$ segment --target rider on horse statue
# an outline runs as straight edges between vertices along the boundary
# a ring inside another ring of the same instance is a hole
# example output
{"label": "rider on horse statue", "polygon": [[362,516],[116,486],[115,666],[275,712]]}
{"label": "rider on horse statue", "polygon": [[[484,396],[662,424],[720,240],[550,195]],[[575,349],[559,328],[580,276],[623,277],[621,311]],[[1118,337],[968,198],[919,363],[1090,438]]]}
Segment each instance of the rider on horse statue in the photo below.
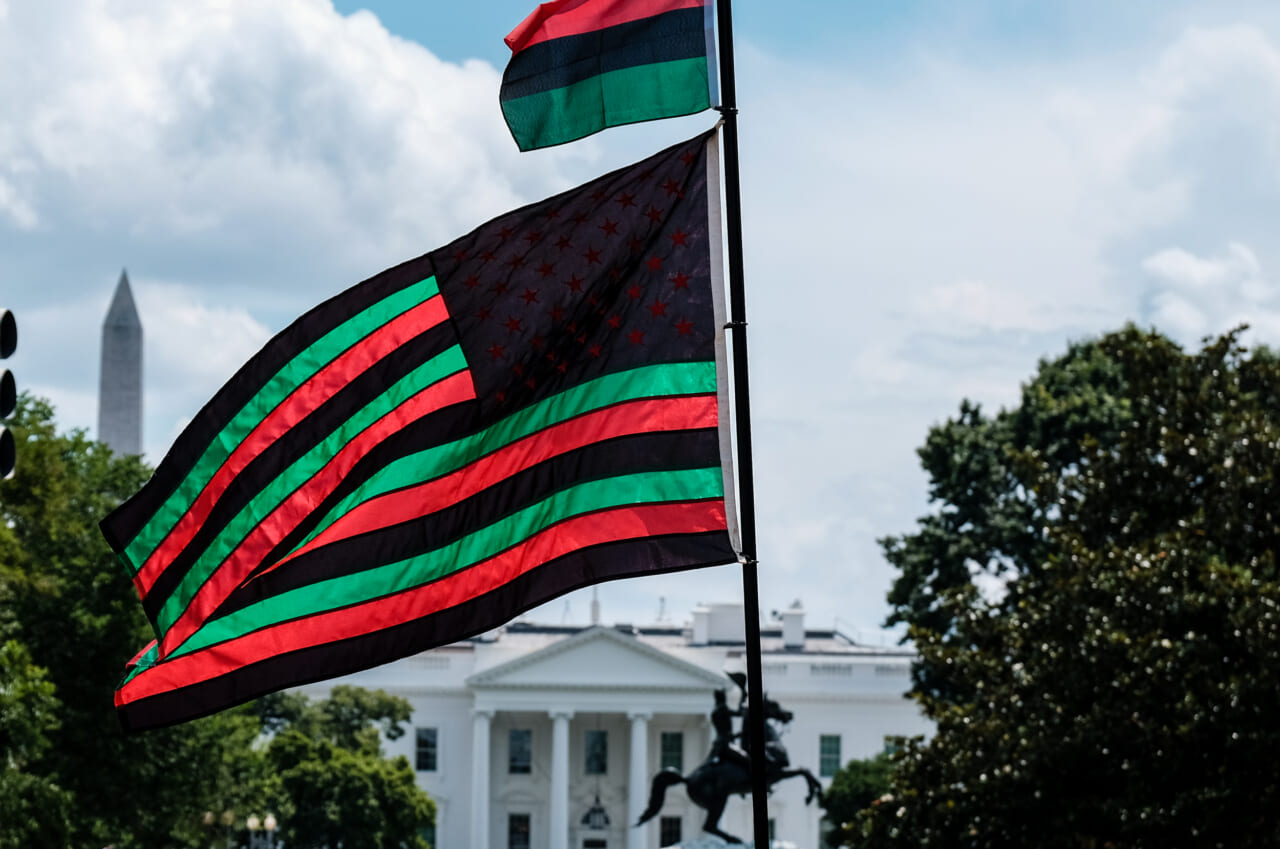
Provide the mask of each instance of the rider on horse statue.
{"label": "rider on horse statue", "polygon": [[735,732],[733,728],[733,716],[741,717],[746,714],[741,703],[737,709],[729,708],[726,701],[726,690],[717,688],[714,692],[714,706],[711,713],[711,723],[715,732],[708,760],[724,761],[738,764],[749,771],[750,766],[749,755],[741,748],[735,744],[734,740],[742,737],[741,732]]}
{"label": "rider on horse statue", "polygon": [[[711,722],[715,733],[708,758],[686,777],[673,768],[662,770],[653,779],[649,805],[636,824],[640,825],[657,815],[663,805],[666,789],[675,784],[684,783],[691,801],[708,811],[703,830],[733,843],[742,843],[740,839],[719,829],[718,823],[730,794],[737,793],[744,796],[751,791],[751,752],[736,745],[734,740],[748,740],[744,733],[734,730],[733,718],[741,717],[745,728],[749,720],[746,705],[746,677],[740,673],[729,673],[730,677],[742,694],[737,709],[728,707],[725,690],[715,690]],[[773,723],[785,724],[791,720],[793,714],[766,696],[762,699],[765,711],[765,767],[767,784],[771,787],[779,780],[798,775],[805,777],[809,790],[806,802],[811,802],[820,795],[820,782],[805,768],[789,769],[789,756]]]}
{"label": "rider on horse statue", "polygon": [[[765,694],[765,749],[766,775],[770,777],[771,784],[774,776],[789,765],[789,756],[773,721],[779,721],[784,724],[790,722],[793,715],[790,711],[783,709]],[[742,731],[737,735],[743,742],[748,765],[751,754],[750,737],[746,732],[750,722],[746,688],[746,676],[739,672],[735,672],[728,675],[739,688],[741,695],[737,715],[742,717]]]}

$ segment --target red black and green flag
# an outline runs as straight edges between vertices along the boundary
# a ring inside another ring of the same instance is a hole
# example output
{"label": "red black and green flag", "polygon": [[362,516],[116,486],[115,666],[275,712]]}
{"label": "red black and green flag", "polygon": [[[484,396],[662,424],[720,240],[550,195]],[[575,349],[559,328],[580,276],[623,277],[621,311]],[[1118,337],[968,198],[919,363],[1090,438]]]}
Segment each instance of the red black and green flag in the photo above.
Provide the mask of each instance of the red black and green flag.
{"label": "red black and green flag", "polygon": [[556,0],[542,4],[505,39],[513,54],[503,76],[499,99],[507,123],[521,151],[542,148],[582,138],[608,127],[695,113],[709,108],[716,97],[713,0]]}
{"label": "red black and green flag", "polygon": [[130,574],[158,639],[133,659],[115,698],[126,729],[155,727],[194,718],[278,689],[344,674],[480,633],[562,593],[600,581],[734,562],[724,370],[716,152],[710,133],[557,196],[504,215],[450,244],[374,276],[310,311],[270,341],[202,408],[141,491],[102,522],[102,530]]}

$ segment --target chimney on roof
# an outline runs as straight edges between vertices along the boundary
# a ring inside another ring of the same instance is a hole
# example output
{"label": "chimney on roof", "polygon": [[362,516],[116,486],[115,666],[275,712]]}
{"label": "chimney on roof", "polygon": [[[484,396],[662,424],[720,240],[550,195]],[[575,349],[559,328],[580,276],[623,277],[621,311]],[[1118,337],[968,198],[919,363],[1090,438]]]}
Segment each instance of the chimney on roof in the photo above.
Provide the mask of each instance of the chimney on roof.
{"label": "chimney on roof", "polygon": [[710,622],[711,611],[705,606],[701,604],[693,609],[692,645],[705,645],[709,642]]}
{"label": "chimney on roof", "polygon": [[693,610],[693,626],[692,643],[696,645],[745,643],[746,629],[744,615],[744,605],[738,601],[731,603],[701,603]]}
{"label": "chimney on roof", "polygon": [[798,598],[792,605],[781,613],[784,648],[788,650],[803,650],[805,643],[804,610]]}

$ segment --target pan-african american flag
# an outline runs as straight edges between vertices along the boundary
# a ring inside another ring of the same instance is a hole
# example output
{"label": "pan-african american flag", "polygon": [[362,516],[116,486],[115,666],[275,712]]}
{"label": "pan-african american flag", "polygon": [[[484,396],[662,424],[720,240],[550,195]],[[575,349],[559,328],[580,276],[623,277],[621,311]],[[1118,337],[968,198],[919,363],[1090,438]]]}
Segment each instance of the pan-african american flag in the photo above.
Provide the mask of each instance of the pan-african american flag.
{"label": "pan-african american flag", "polygon": [[275,337],[214,396],[182,433],[145,487],[102,522],[102,530],[132,579],[158,638],[132,660],[115,697],[122,724],[132,731],[185,721],[285,687],[345,674],[481,633],[563,593],[602,581],[736,561],[729,461],[716,137],[710,132],[565,193],[500,216],[450,244],[378,274],[313,309]]}

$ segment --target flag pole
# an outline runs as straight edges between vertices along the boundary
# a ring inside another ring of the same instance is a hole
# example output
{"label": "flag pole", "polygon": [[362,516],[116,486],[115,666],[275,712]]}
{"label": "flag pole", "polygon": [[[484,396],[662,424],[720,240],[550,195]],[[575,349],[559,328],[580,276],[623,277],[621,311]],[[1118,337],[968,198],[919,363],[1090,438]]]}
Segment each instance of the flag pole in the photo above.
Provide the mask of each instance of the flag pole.
{"label": "flag pole", "polygon": [[769,842],[765,749],[765,725],[763,696],[754,486],[752,459],[743,247],[735,71],[732,32],[731,0],[715,0],[717,7],[718,44],[721,105],[717,108],[723,119],[724,168],[730,312],[729,328],[732,332],[732,344],[737,452],[738,501],[740,508],[740,526],[749,709],[746,732],[751,753],[751,781],[753,805],[754,843],[757,849],[767,849]]}

